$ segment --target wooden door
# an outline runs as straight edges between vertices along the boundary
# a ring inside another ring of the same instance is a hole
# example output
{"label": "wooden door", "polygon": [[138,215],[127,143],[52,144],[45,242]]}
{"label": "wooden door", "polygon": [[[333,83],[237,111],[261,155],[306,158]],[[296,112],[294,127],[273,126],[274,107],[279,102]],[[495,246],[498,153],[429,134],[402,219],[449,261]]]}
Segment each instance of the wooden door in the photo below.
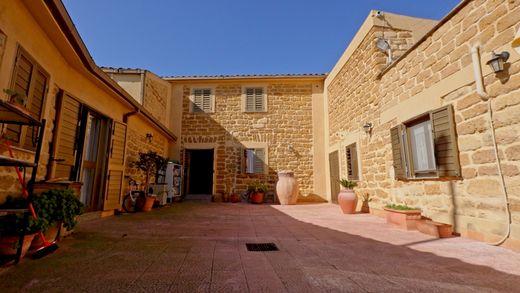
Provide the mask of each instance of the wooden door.
{"label": "wooden door", "polygon": [[105,211],[117,209],[121,208],[121,201],[123,188],[123,184],[125,164],[126,140],[127,128],[126,124],[113,121],[111,129],[111,134],[108,161],[107,176],[103,208]]}
{"label": "wooden door", "polygon": [[339,161],[339,156],[338,151],[335,151],[329,154],[330,181],[331,193],[331,202],[336,203],[338,202],[337,198],[340,191],[339,176],[340,178]]}

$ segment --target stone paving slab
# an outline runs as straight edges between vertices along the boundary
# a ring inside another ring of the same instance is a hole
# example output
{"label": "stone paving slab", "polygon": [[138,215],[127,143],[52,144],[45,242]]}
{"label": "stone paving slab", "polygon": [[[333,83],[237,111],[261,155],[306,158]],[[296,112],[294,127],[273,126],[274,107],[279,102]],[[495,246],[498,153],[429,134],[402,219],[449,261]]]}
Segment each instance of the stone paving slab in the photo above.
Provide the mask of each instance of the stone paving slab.
{"label": "stone paving slab", "polygon": [[[24,259],[19,265],[0,269],[0,292],[420,292],[520,292],[520,254],[509,250],[462,238],[437,239],[414,231],[404,231],[388,225],[380,218],[368,214],[343,215],[336,204],[311,204],[290,206],[213,203],[201,201],[187,201],[146,213],[129,214],[81,222],[76,232],[60,243],[60,250],[39,260]],[[248,252],[245,243],[274,242],[280,251],[266,252]]]}

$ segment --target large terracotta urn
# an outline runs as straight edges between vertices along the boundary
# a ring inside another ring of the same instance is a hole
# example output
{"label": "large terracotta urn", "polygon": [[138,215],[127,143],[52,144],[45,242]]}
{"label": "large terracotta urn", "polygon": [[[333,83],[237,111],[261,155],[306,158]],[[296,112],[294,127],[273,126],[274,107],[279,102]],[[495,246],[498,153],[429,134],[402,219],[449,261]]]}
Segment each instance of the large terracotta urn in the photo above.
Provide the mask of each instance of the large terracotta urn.
{"label": "large terracotta urn", "polygon": [[344,214],[351,214],[355,213],[358,199],[355,193],[352,189],[342,189],[338,195],[338,205],[339,203],[341,209]]}
{"label": "large terracotta urn", "polygon": [[278,181],[276,185],[276,190],[279,201],[281,205],[289,205],[296,204],[297,199],[299,191],[298,182],[294,176],[294,172],[287,170],[278,172]]}

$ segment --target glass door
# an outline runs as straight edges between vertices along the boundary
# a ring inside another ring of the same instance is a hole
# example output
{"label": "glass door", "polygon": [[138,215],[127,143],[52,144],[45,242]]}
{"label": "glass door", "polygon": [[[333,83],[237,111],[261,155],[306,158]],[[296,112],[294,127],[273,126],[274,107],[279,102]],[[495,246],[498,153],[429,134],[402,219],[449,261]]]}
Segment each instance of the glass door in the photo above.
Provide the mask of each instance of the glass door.
{"label": "glass door", "polygon": [[83,116],[83,120],[85,124],[83,150],[81,164],[80,181],[83,182],[80,199],[87,207],[87,211],[95,211],[100,209],[101,202],[102,188],[101,180],[104,172],[106,157],[103,155],[106,148],[107,124],[107,119],[88,110]]}

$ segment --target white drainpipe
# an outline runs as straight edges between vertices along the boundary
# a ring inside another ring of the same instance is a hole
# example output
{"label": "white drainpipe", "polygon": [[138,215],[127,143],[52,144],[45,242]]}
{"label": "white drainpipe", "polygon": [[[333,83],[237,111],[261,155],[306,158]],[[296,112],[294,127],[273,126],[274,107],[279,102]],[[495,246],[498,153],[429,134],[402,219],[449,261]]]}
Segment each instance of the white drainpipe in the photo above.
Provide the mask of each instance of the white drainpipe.
{"label": "white drainpipe", "polygon": [[501,178],[501,185],[504,197],[505,208],[507,215],[507,231],[505,235],[499,240],[495,242],[489,244],[498,246],[505,242],[509,238],[511,231],[511,213],[509,204],[508,195],[502,170],[500,160],[498,153],[498,149],[495,136],[495,130],[493,120],[493,116],[490,97],[486,92],[483,85],[481,68],[479,52],[479,46],[477,45],[471,48],[471,53],[472,61],[477,94],[480,96],[483,101],[487,101],[488,111],[489,115],[488,115],[492,139],[494,149],[495,157],[500,178]]}

